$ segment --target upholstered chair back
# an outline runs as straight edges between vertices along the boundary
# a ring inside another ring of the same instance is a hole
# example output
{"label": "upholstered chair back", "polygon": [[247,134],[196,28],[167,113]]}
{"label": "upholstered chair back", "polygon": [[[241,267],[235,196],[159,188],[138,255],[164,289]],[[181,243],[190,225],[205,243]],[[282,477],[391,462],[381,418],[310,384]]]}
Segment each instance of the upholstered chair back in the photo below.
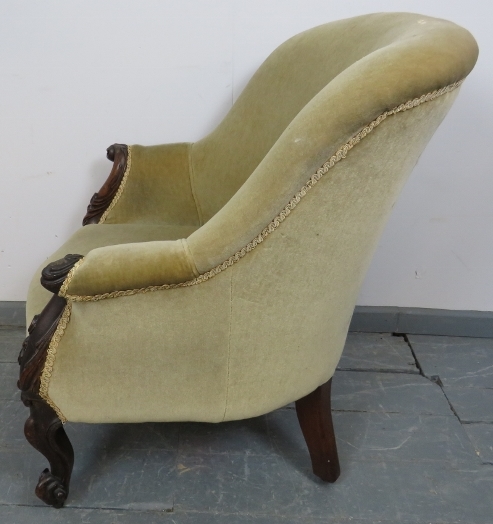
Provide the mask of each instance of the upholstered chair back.
{"label": "upholstered chair back", "polygon": [[277,178],[292,179],[292,190],[297,189],[306,172],[314,171],[333,153],[334,149],[383,112],[405,101],[448,85],[466,76],[471,59],[477,51],[470,34],[449,22],[406,13],[381,13],[328,23],[301,33],[288,40],[272,53],[257,71],[218,128],[204,139],[194,144],[192,155],[195,178],[195,191],[200,202],[203,221],[208,221],[259,167],[259,176],[282,156],[285,160],[282,175],[276,172]]}

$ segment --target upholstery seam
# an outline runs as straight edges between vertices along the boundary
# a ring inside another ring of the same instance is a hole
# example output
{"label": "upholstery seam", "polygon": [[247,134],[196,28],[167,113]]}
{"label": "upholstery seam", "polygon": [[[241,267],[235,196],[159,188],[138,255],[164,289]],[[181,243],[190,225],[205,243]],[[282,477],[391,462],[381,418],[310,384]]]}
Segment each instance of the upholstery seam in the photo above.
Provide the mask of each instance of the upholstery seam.
{"label": "upholstery seam", "polygon": [[131,151],[132,147],[127,145],[127,153],[126,168],[121,182],[115,195],[107,209],[103,213],[98,223],[99,224],[104,223],[107,217],[110,212],[114,207],[120,198],[125,188],[127,181],[131,168],[131,162],[132,158]]}
{"label": "upholstery seam", "polygon": [[180,239],[181,242],[185,253],[192,273],[193,273],[194,277],[198,277],[200,273],[199,272],[197,268],[196,264],[189,246],[187,239]]}
{"label": "upholstery seam", "polygon": [[225,420],[227,412],[229,399],[230,371],[231,346],[232,321],[232,313],[233,305],[232,301],[233,287],[233,271],[231,271],[230,282],[230,308],[229,323],[228,346],[227,368],[226,387],[226,395],[224,412],[222,420],[223,421]]}
{"label": "upholstery seam", "polygon": [[203,215],[195,189],[194,181],[195,179],[195,172],[193,163],[193,159],[192,148],[195,143],[189,143],[188,150],[189,180],[190,186],[193,199],[196,206],[196,209],[199,222],[199,226],[203,226]]}
{"label": "upholstery seam", "polygon": [[347,157],[347,153],[388,117],[414,108],[424,103],[429,102],[457,88],[463,83],[463,79],[452,84],[410,100],[380,114],[377,118],[366,125],[346,143],[338,148],[336,152],[317,170],[291,199],[288,203],[260,233],[245,246],[223,262],[193,279],[175,284],[165,284],[136,289],[114,291],[95,295],[67,295],[72,301],[79,302],[95,301],[163,290],[193,286],[205,282],[233,265],[254,249],[276,230],[303,198],[326,173],[336,164]]}
{"label": "upholstery seam", "polygon": [[39,394],[56,413],[63,424],[67,423],[67,419],[63,414],[58,406],[53,401],[50,397],[48,392],[50,380],[52,376],[53,368],[56,358],[57,349],[61,339],[62,338],[71,317],[72,305],[71,301],[68,300],[54,334],[50,341],[45,362],[40,380]]}

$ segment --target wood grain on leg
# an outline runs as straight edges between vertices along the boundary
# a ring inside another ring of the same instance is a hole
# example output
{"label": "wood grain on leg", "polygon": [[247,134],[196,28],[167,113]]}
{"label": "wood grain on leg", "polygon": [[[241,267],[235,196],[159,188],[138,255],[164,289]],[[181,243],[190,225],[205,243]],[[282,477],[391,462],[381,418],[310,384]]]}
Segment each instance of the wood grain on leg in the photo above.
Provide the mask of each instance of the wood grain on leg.
{"label": "wood grain on leg", "polygon": [[340,474],[340,467],[331,413],[331,385],[332,379],[331,379],[308,395],[296,401],[296,410],[298,418],[309,452],[311,458],[313,473],[324,481],[331,482],[335,482]]}

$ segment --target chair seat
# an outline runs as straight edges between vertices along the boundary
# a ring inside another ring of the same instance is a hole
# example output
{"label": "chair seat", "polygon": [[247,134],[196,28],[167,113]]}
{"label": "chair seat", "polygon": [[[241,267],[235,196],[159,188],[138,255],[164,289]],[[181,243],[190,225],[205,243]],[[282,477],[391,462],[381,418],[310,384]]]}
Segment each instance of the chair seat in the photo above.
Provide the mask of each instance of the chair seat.
{"label": "chair seat", "polygon": [[26,311],[28,325],[35,314],[40,313],[53,294],[41,286],[39,278],[40,272],[48,263],[63,258],[66,254],[73,253],[85,255],[90,251],[96,248],[113,245],[164,240],[176,240],[182,238],[186,238],[198,228],[198,226],[139,224],[101,224],[86,226],[78,230],[55,252],[41,264],[40,268],[36,271],[29,287]]}

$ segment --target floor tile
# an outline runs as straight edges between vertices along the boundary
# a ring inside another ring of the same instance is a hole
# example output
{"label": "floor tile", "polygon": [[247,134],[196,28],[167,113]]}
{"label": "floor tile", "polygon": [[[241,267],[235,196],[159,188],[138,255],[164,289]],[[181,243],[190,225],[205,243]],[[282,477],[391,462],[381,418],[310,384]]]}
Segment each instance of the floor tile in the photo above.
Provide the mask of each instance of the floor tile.
{"label": "floor tile", "polygon": [[[91,449],[75,450],[75,462],[67,507],[138,510],[153,510],[168,511],[172,509],[176,475],[175,464],[176,452],[164,450],[105,450],[95,447]],[[33,493],[41,471],[48,466],[46,459],[26,443],[25,449],[7,450],[0,450],[0,504],[45,506]]]}
{"label": "floor tile", "polygon": [[[36,522],[106,524],[296,524],[491,524],[493,481],[493,423],[461,423],[450,408],[447,396],[462,421],[492,421],[493,389],[489,389],[487,363],[476,342],[450,337],[415,337],[414,343],[427,367],[442,379],[443,387],[413,371],[410,350],[402,338],[375,334],[350,334],[341,365],[355,370],[337,370],[333,384],[333,416],[342,472],[336,484],[325,484],[312,475],[310,460],[294,409],[281,409],[261,417],[228,423],[66,424],[66,430],[75,448],[75,466],[68,505],[59,511],[46,507],[33,493],[40,472],[47,466],[47,460],[27,443],[22,430],[29,411],[21,404],[16,386],[18,368],[15,362],[22,330],[16,330],[10,343],[0,328],[0,350],[0,380],[0,523],[17,524]],[[456,371],[447,367],[452,360],[459,366],[461,351],[477,356],[473,366]],[[431,347],[428,361],[424,350]]]}
{"label": "floor tile", "polygon": [[409,335],[409,340],[424,374],[429,377],[434,375],[439,376],[442,383],[447,386],[493,388],[493,339],[418,335]]}
{"label": "floor tile", "polygon": [[[339,481],[334,484],[328,484],[318,481],[309,471],[309,465],[298,457],[282,458],[242,455],[181,455],[177,463],[180,470],[175,505],[177,511],[216,511],[220,513],[229,508],[241,513],[267,514],[328,519],[343,519],[349,515],[355,519],[365,519],[373,523],[380,519],[398,522],[406,519],[410,522],[446,521],[455,522],[453,516],[460,511],[462,519],[470,513],[478,523],[487,522],[480,511],[468,507],[468,496],[472,496],[477,487],[472,483],[459,489],[452,488],[451,482],[459,483],[459,474],[452,478],[449,470],[439,463],[385,462],[351,462],[345,465]],[[481,481],[481,492],[484,497],[488,480]],[[492,510],[491,501],[487,499],[485,509]],[[455,491],[455,498],[450,496],[450,491]]]}
{"label": "floor tile", "polygon": [[230,454],[213,454],[205,455],[181,454],[178,458],[178,483],[175,504],[177,510],[187,511],[191,510],[204,511],[225,512],[233,507],[235,512],[246,513],[278,515],[300,515],[298,486],[293,484],[290,472],[292,468],[282,458],[275,456],[257,456]]}
{"label": "floor tile", "polygon": [[66,507],[72,507],[141,510],[155,510],[168,511],[173,508],[173,499],[176,476],[175,464],[176,452],[158,449],[150,450],[111,450],[94,448],[82,450],[77,453],[71,484],[70,498]]}
{"label": "floor tile", "polygon": [[249,419],[215,424],[191,423],[182,424],[180,430],[180,451],[197,454],[202,453],[244,453],[262,455],[270,454],[274,450],[267,431],[266,416]]}
{"label": "floor tile", "polygon": [[0,362],[8,362],[17,363],[17,358],[21,349],[24,340],[26,336],[25,328],[4,328],[0,327]]}
{"label": "floor tile", "polygon": [[[487,466],[481,466],[475,469],[464,468],[459,470],[439,471],[428,471],[427,475],[433,480],[435,490],[438,496],[443,502],[441,506],[441,518],[446,521],[468,524],[491,524],[493,512],[493,467]],[[438,520],[438,516],[434,518]]]}
{"label": "floor tile", "polygon": [[36,523],[43,524],[47,523],[52,524],[160,524],[177,524],[182,521],[177,520],[173,520],[173,514],[168,512],[142,512],[118,510],[106,510],[74,508],[65,507],[61,509],[56,509],[48,507],[12,506],[0,506],[0,521],[5,524],[31,524]]}
{"label": "floor tile", "polygon": [[24,426],[25,422],[29,416],[29,409],[18,399],[13,401],[0,401],[0,449],[11,449],[24,448],[27,443],[24,434]]}
{"label": "floor tile", "polygon": [[[378,413],[334,412],[333,419],[339,455],[342,464],[355,460],[392,461],[398,460],[411,461],[442,461],[451,465],[478,465],[478,457],[464,429],[456,417]],[[279,410],[267,415],[270,437],[277,451],[282,455],[290,455],[297,454],[308,458],[308,451],[298,423],[296,413],[292,410]]]}
{"label": "floor tile", "polygon": [[450,387],[444,387],[444,391],[451,404],[462,422],[468,423],[475,422],[486,422],[493,423],[493,389],[462,388]]}
{"label": "floor tile", "polygon": [[[224,514],[215,513],[193,512],[136,511],[71,508],[66,507],[60,510],[46,507],[12,506],[0,506],[0,522],[7,524],[33,524],[34,522],[56,524],[192,524],[341,524],[370,524],[367,520],[354,519],[348,520],[308,518],[301,521],[296,517],[254,516],[250,514],[241,515],[228,513]],[[371,524],[391,524],[387,521],[376,521]]]}
{"label": "floor tile", "polygon": [[342,357],[338,365],[338,369],[352,369],[378,371],[388,371],[412,373],[419,373],[418,369],[411,351],[403,337],[393,336],[387,333],[349,333],[346,342]]}
{"label": "floor tile", "polygon": [[24,448],[14,449],[0,449],[0,504],[39,506],[45,505],[34,494],[35,486],[42,470],[48,466],[47,461],[35,450],[26,442]]}
{"label": "floor tile", "polygon": [[332,406],[333,410],[351,411],[429,414],[452,416],[453,414],[440,387],[429,380],[419,375],[415,375],[399,373],[384,373],[345,371],[337,371],[334,376],[332,388]]}
{"label": "floor tile", "polygon": [[9,400],[20,399],[20,393],[17,387],[17,381],[19,377],[19,365],[16,363],[0,363],[0,400]]}
{"label": "floor tile", "polygon": [[[403,521],[399,521],[358,519],[350,518],[313,517],[305,516],[301,517],[295,516],[296,517],[281,515],[283,516],[242,514],[236,513],[210,513],[190,511],[185,512],[179,511],[173,512],[173,521],[177,524],[408,524]],[[449,524],[441,522],[439,524]]]}
{"label": "floor tile", "polygon": [[464,424],[464,429],[469,437],[478,455],[483,463],[489,464],[493,464],[493,424]]}
{"label": "floor tile", "polygon": [[162,449],[173,450],[178,449],[181,424],[175,423],[151,423],[119,424],[94,424],[72,423],[66,423],[65,429],[75,449],[98,447],[100,449],[122,450],[137,449],[145,450],[152,449]]}
{"label": "floor tile", "polygon": [[349,460],[404,461],[418,462],[425,461],[442,461],[450,466],[478,465],[477,455],[464,429],[456,417],[421,415],[364,413],[334,413],[334,421],[338,446],[342,457],[347,456]]}
{"label": "floor tile", "polygon": [[[300,523],[300,519],[296,517],[278,517],[271,515],[253,515],[249,513],[245,514],[233,513],[219,513],[187,511],[174,511],[172,519],[177,524],[306,524],[322,524],[319,519],[303,519]],[[346,524],[369,524],[367,521],[364,523],[352,521]],[[333,521],[328,520],[324,520],[323,524],[333,524]]]}

